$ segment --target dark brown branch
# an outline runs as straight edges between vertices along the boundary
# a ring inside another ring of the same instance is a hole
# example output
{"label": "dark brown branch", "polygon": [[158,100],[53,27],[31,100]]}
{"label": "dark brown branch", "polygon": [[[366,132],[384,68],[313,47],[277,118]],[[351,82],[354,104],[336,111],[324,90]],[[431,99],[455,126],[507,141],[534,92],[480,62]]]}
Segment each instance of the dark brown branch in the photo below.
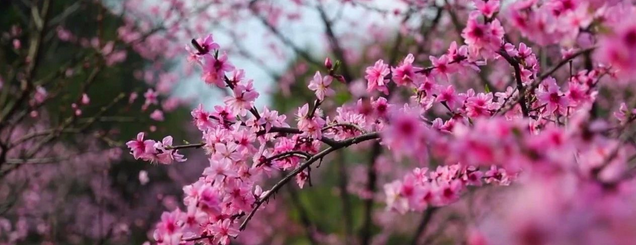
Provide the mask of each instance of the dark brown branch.
{"label": "dark brown branch", "polygon": [[526,101],[525,89],[521,76],[521,72],[520,63],[514,58],[509,55],[506,51],[502,49],[498,53],[514,68],[516,81],[517,89],[519,92],[519,98],[518,103],[520,106],[524,117],[528,117],[529,115],[528,105]]}
{"label": "dark brown branch", "polygon": [[382,148],[379,143],[376,142],[373,146],[370,160],[369,165],[367,172],[367,184],[366,189],[371,195],[364,203],[363,217],[364,217],[362,229],[360,237],[361,244],[366,245],[370,243],[371,238],[372,212],[374,200],[374,195],[376,188],[376,184],[377,174],[375,170],[375,163],[382,152]]}
{"label": "dark brown branch", "polygon": [[345,155],[340,151],[337,155],[337,162],[340,181],[339,182],[339,186],[340,194],[342,205],[342,213],[344,224],[344,238],[345,244],[350,244],[349,238],[352,233],[352,214],[351,209],[350,198],[349,193],[347,189],[348,185],[348,181],[347,170],[345,164]]}
{"label": "dark brown branch", "polygon": [[[43,3],[41,12],[39,14],[37,6],[34,2],[31,7],[34,26],[31,27],[37,31],[31,38],[27,57],[26,58],[29,62],[27,65],[23,78],[20,83],[21,90],[20,94],[14,104],[6,108],[6,113],[4,107],[0,113],[0,129],[3,128],[11,117],[24,102],[28,100],[29,94],[33,87],[32,81],[37,73],[38,65],[40,61],[40,56],[42,48],[42,41],[45,31],[45,26],[47,25],[48,15],[50,4],[50,0],[45,0]],[[2,162],[0,158],[0,164]]]}
{"label": "dark brown branch", "polygon": [[332,152],[346,147],[366,141],[370,140],[379,139],[379,133],[369,133],[342,141],[336,143],[337,144],[326,149],[313,156],[294,170],[292,171],[277,183],[258,200],[256,201],[252,210],[245,219],[240,226],[240,230],[244,230],[248,223],[263,203],[268,201],[270,197],[274,194],[287,183],[299,173],[310,167],[311,164],[323,158]]}
{"label": "dark brown branch", "polygon": [[422,218],[422,220],[418,226],[412,239],[410,244],[413,245],[417,245],[420,238],[423,233],[424,235],[427,225],[429,224],[432,217],[434,213],[438,208],[434,207],[429,207],[425,212]]}
{"label": "dark brown branch", "polygon": [[194,144],[179,145],[173,146],[169,146],[164,149],[171,150],[185,149],[190,148],[200,148],[206,145],[205,143],[192,143]]}
{"label": "dark brown branch", "polygon": [[354,129],[362,133],[365,133],[365,130],[358,126],[353,124],[345,123],[336,123],[338,124],[334,124],[326,126],[323,128],[322,129],[323,132],[337,127],[340,127]]}
{"label": "dark brown branch", "polygon": [[293,186],[289,185],[288,186],[287,185],[289,192],[291,201],[291,203],[295,206],[298,211],[299,216],[305,230],[306,235],[311,245],[312,244],[317,244],[314,238],[314,234],[313,230],[315,227],[312,223],[310,219],[307,211],[305,207],[300,200],[300,199]]}
{"label": "dark brown branch", "polygon": [[[256,133],[259,137],[268,133],[273,133],[296,134],[300,134],[303,132],[298,129],[294,128],[278,127],[273,127],[268,131],[263,130]],[[194,148],[200,148],[206,145],[206,144],[202,142],[200,143],[196,143],[181,145],[177,145],[166,147],[166,149],[171,150]],[[339,142],[328,138],[324,137],[320,139],[320,140],[330,146],[333,146],[339,144]],[[296,152],[297,154],[301,154],[305,157],[309,156],[303,152]]]}
{"label": "dark brown branch", "polygon": [[342,70],[342,74],[346,82],[349,83],[353,81],[353,77],[350,68],[346,59],[345,53],[340,43],[333,30],[333,24],[328,18],[323,7],[321,6],[319,1],[319,5],[317,7],[319,13],[322,21],[332,49],[336,57],[341,63]]}
{"label": "dark brown branch", "polygon": [[270,162],[274,160],[277,160],[293,156],[300,157],[307,159],[311,158],[311,155],[305,152],[301,151],[290,151],[288,152],[284,152],[270,157],[264,160],[264,162]]}

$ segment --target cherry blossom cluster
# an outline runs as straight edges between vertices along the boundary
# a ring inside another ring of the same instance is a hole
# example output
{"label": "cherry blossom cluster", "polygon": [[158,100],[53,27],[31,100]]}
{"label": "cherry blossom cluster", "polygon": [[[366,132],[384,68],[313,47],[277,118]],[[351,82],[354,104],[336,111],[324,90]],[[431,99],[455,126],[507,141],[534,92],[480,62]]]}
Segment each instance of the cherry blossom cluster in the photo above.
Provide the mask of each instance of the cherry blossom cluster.
{"label": "cherry blossom cluster", "polygon": [[[192,111],[195,126],[203,133],[202,142],[191,147],[202,147],[209,156],[210,166],[203,171],[203,176],[196,183],[184,187],[186,212],[178,210],[164,214],[154,233],[155,240],[160,243],[173,244],[184,240],[189,241],[206,240],[228,245],[230,238],[238,235],[236,224],[238,218],[247,215],[246,223],[257,208],[276,190],[264,191],[256,184],[265,176],[272,176],[273,170],[298,171],[293,176],[301,188],[310,178],[310,167],[300,165],[302,160],[317,159],[314,155],[320,155],[319,151],[322,143],[330,145],[333,149],[376,138],[374,135],[367,135],[365,139],[347,137],[337,132],[344,132],[348,126],[335,124],[328,126],[322,117],[322,113],[317,107],[324,98],[334,94],[329,88],[332,77],[328,75],[322,77],[320,73],[316,74],[309,88],[315,90],[319,98],[310,109],[307,104],[299,108],[297,116],[297,129],[289,127],[286,121],[286,117],[266,108],[261,113],[253,106],[258,94],[253,88],[251,80],[245,80],[241,70],[236,70],[227,60],[226,55],[219,56],[218,45],[209,37],[193,41],[196,51],[190,50],[192,59],[202,67],[203,80],[207,83],[230,88],[232,92],[224,101],[224,105],[215,107],[213,112],[205,111],[202,106]],[[172,146],[172,137],[166,137],[161,143],[144,139],[144,134],[140,133],[137,138],[127,144],[135,158],[152,162],[156,161],[167,164],[184,159],[177,151],[178,146]],[[350,122],[350,117],[344,113],[334,119],[343,122]],[[279,137],[287,134],[293,137]]]}
{"label": "cherry blossom cluster", "polygon": [[484,183],[495,183],[501,185],[509,185],[514,178],[514,175],[509,175],[504,169],[493,166],[487,171],[481,171],[474,167],[467,167],[460,164],[439,166],[435,171],[428,172],[427,168],[415,168],[412,173],[407,174],[402,180],[397,180],[384,186],[384,190],[386,194],[387,208],[391,209],[403,214],[408,211],[421,211],[425,210],[429,207],[439,207],[448,205],[458,200],[461,196],[467,186],[480,186]]}
{"label": "cherry blossom cluster", "polygon": [[183,162],[187,160],[175,149],[170,149],[173,140],[171,136],[165,137],[161,142],[157,142],[152,140],[144,140],[144,133],[139,133],[135,141],[129,141],[126,145],[130,148],[133,155],[135,159],[141,159],[145,161],[153,162],[157,162],[163,164],[170,164],[174,162]]}
{"label": "cherry blossom cluster", "polygon": [[[227,244],[243,230],[254,216],[282,187],[294,179],[300,188],[312,184],[312,168],[320,165],[330,153],[358,144],[362,147],[380,146],[396,165],[403,160],[421,165],[383,187],[388,210],[404,213],[408,211],[423,212],[459,202],[463,194],[473,191],[485,183],[512,187],[499,189],[523,201],[499,210],[505,216],[489,223],[475,225],[476,232],[467,239],[469,244],[509,243],[514,244],[559,243],[578,241],[574,235],[588,228],[597,230],[586,243],[614,243],[611,236],[633,239],[630,235],[621,233],[621,226],[632,227],[631,214],[626,207],[633,203],[633,168],[629,165],[635,150],[629,137],[630,125],[636,118],[630,102],[620,101],[620,108],[613,108],[614,99],[601,93],[615,88],[611,81],[624,85],[629,83],[628,75],[636,66],[626,54],[636,48],[632,25],[616,25],[607,33],[597,32],[601,28],[610,28],[619,15],[625,18],[636,11],[632,5],[615,1],[573,1],[567,0],[521,1],[510,4],[506,13],[513,18],[504,23],[502,4],[499,0],[473,0],[464,22],[457,24],[461,41],[453,40],[441,51],[423,61],[418,54],[409,54],[398,62],[382,58],[363,68],[366,86],[357,100],[330,108],[328,103],[338,92],[339,83],[351,83],[345,77],[344,64],[327,59],[321,69],[312,74],[307,87],[316,96],[293,112],[295,123],[282,112],[267,108],[257,109],[254,103],[260,94],[255,90],[253,81],[245,78],[243,71],[234,67],[211,35],[201,39],[194,39],[188,49],[188,61],[201,69],[202,79],[206,84],[229,90],[222,104],[208,111],[201,105],[192,111],[193,123],[202,134],[200,143],[173,146],[170,135],[161,142],[144,140],[143,133],[127,144],[135,158],[165,164],[185,160],[176,150],[187,148],[201,148],[206,154],[209,164],[197,181],[184,187],[183,210],[178,208],[163,214],[153,233],[154,240],[161,244]],[[461,76],[476,78],[493,64],[505,64],[503,75],[513,77],[503,86],[491,87],[485,77],[483,89],[453,83]],[[554,193],[532,212],[517,215],[545,193]],[[616,119],[600,119],[599,106],[614,114]],[[487,233],[503,226],[506,233],[502,238]],[[560,52],[546,56],[547,44]],[[587,217],[579,227],[575,217]],[[591,211],[584,208],[585,202],[593,202]],[[263,187],[273,180],[277,180],[269,190]],[[366,200],[374,201],[375,195],[366,193]],[[607,221],[608,229],[597,227]]]}

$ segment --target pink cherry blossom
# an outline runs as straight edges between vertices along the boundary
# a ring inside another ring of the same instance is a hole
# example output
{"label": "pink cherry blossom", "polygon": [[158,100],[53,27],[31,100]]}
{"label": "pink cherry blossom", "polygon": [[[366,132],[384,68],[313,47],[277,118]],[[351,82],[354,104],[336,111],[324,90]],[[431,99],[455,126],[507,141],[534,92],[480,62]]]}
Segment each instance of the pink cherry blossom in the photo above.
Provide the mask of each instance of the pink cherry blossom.
{"label": "pink cherry blossom", "polygon": [[365,78],[368,82],[367,87],[367,91],[370,92],[376,90],[388,94],[387,83],[389,82],[385,79],[391,72],[388,65],[384,64],[384,60],[378,60],[373,67],[366,68],[366,73]]}
{"label": "pink cherry blossom", "polygon": [[135,159],[145,159],[143,160],[149,159],[149,155],[150,156],[156,152],[154,146],[155,141],[149,140],[144,140],[144,133],[138,133],[137,138],[126,143],[126,144],[131,151]]}
{"label": "pink cherry blossom", "polygon": [[332,81],[333,80],[331,76],[327,75],[323,77],[320,73],[321,72],[316,72],[308,87],[310,90],[315,91],[316,97],[320,100],[325,100],[325,96],[333,96],[335,93],[335,91],[329,87]]}
{"label": "pink cherry blossom", "polygon": [[541,103],[546,105],[546,110],[551,113],[552,113],[558,110],[562,113],[566,110],[569,105],[569,101],[567,97],[562,93],[554,78],[548,78],[542,82],[543,86],[541,90],[537,93],[537,97]]}
{"label": "pink cherry blossom", "polygon": [[397,85],[402,86],[408,85],[418,81],[420,75],[416,74],[423,69],[419,67],[413,66],[415,59],[413,55],[409,54],[400,64],[399,66],[392,68],[393,75],[393,79]]}
{"label": "pink cherry blossom", "polygon": [[228,60],[227,54],[223,53],[220,57],[216,57],[211,55],[205,55],[203,65],[202,79],[208,84],[213,84],[219,87],[225,87],[225,73],[234,70],[234,67]]}

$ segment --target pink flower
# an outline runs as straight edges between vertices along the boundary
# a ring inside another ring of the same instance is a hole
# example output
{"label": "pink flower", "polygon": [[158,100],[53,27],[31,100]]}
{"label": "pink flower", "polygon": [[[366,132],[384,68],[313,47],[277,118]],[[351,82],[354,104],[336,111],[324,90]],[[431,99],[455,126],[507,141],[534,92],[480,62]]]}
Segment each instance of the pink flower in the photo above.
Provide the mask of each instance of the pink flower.
{"label": "pink flower", "polygon": [[236,86],[233,90],[234,96],[232,97],[227,97],[225,100],[226,105],[231,108],[233,113],[237,115],[245,116],[248,109],[252,108],[256,99],[260,94],[254,90],[252,81],[249,81],[246,87],[240,84]]}
{"label": "pink flower", "polygon": [[170,212],[164,212],[161,216],[161,221],[158,223],[156,228],[159,233],[168,235],[179,234],[180,236],[181,228],[180,222],[183,214],[179,209],[175,209],[174,211]]}
{"label": "pink flower", "polygon": [[214,84],[221,88],[225,87],[225,72],[229,72],[235,69],[228,60],[227,54],[223,53],[219,58],[209,55],[204,56],[204,62],[203,66],[202,79],[208,84]]}
{"label": "pink flower", "polygon": [[143,110],[146,110],[150,105],[154,104],[158,104],[158,93],[156,92],[152,89],[148,89],[144,94],[145,99],[146,99],[144,104],[142,107]]}
{"label": "pink flower", "polygon": [[129,100],[128,99],[129,104],[131,104],[135,101],[138,96],[139,95],[135,92],[131,92],[133,93],[130,93]]}
{"label": "pink flower", "polygon": [[458,70],[456,68],[452,63],[451,65],[451,61],[447,55],[443,55],[439,57],[439,59],[433,56],[429,57],[431,61],[434,68],[431,73],[431,74],[435,76],[440,77],[445,81],[449,81],[449,75],[454,73]]}
{"label": "pink flower", "polygon": [[459,180],[452,180],[451,182],[441,183],[435,189],[435,194],[437,197],[437,205],[447,205],[455,201],[459,198],[459,194],[463,186]]}
{"label": "pink flower", "polygon": [[630,119],[631,118],[635,116],[633,115],[636,115],[636,109],[628,110],[626,103],[622,102],[624,103],[621,103],[619,110],[615,112],[614,113],[613,115],[620,121],[618,122],[624,123],[628,121],[628,115]]}
{"label": "pink flower", "polygon": [[210,51],[215,50],[220,48],[219,44],[218,44],[213,41],[213,37],[212,34],[208,34],[205,38],[202,39],[200,38],[196,40],[199,45],[203,50],[202,51],[201,49],[202,53],[198,53],[198,55],[204,55],[209,53]]}
{"label": "pink flower", "polygon": [[232,135],[238,147],[237,146],[237,151],[243,154],[250,154],[256,152],[257,150],[254,146],[254,144],[256,140],[256,134],[253,132],[249,130],[245,129],[238,129],[234,131],[233,130]]}
{"label": "pink flower", "polygon": [[213,119],[211,119],[210,114],[203,109],[203,105],[199,103],[199,106],[192,111],[191,114],[194,120],[194,123],[200,131],[204,131],[213,127],[214,125],[212,122]]}
{"label": "pink flower", "polygon": [[402,214],[406,213],[409,209],[409,204],[407,199],[401,196],[402,185],[401,181],[397,180],[390,183],[384,185],[384,189],[386,197],[387,209],[396,211]]}
{"label": "pink flower", "polygon": [[149,179],[147,171],[143,170],[141,170],[138,177],[141,184],[142,185],[144,185],[148,183],[149,181]]}
{"label": "pink flower", "polygon": [[218,181],[222,181],[224,178],[229,177],[235,177],[236,173],[234,169],[232,169],[232,163],[227,161],[219,161],[210,159],[210,166],[204,169],[203,174],[203,175],[208,177],[208,179]]}
{"label": "pink flower", "polygon": [[366,73],[365,78],[368,82],[367,87],[367,91],[370,92],[376,90],[383,92],[384,94],[388,94],[388,90],[386,86],[386,76],[390,75],[390,70],[388,64],[384,64],[383,60],[378,60],[373,67],[366,67]]}
{"label": "pink flower", "polygon": [[48,92],[47,91],[44,87],[41,86],[37,86],[36,89],[35,93],[33,97],[32,105],[38,105],[42,103],[46,100],[48,96]]}
{"label": "pink flower", "polygon": [[87,94],[83,93],[82,95],[81,102],[82,104],[86,105],[90,103],[90,99]]}
{"label": "pink flower", "polygon": [[315,74],[308,87],[310,90],[315,91],[315,93],[318,99],[322,101],[325,99],[325,96],[333,96],[335,93],[335,91],[329,87],[332,81],[332,77],[328,75],[322,77],[319,71],[318,70]]}
{"label": "pink flower", "polygon": [[183,162],[187,160],[184,156],[178,153],[177,150],[167,149],[168,148],[172,146],[172,142],[173,140],[172,136],[167,136],[161,141],[163,142],[157,142],[154,144],[154,148],[156,148],[158,152],[158,153],[155,160],[162,164],[170,164],[174,161],[179,162]]}
{"label": "pink flower", "polygon": [[228,219],[226,219],[222,221],[219,221],[212,226],[211,230],[215,235],[215,243],[218,243],[222,245],[226,245],[230,243],[230,237],[235,237],[239,234],[239,230],[233,227],[231,221]]}
{"label": "pink flower", "polygon": [[280,126],[284,126],[286,125],[285,121],[286,117],[285,115],[279,115],[278,111],[274,110],[269,110],[269,108],[265,107],[263,111],[261,113],[261,117],[258,121],[259,126],[264,126],[266,131],[268,132],[273,126],[279,127]]}
{"label": "pink flower", "polygon": [[485,16],[491,19],[493,15],[498,11],[499,11],[500,4],[500,0],[474,0],[478,10]]}
{"label": "pink flower", "polygon": [[302,190],[305,184],[309,178],[309,172],[306,170],[301,171],[303,172],[298,173],[295,177],[296,182]]}
{"label": "pink flower", "polygon": [[457,107],[461,102],[458,95],[455,94],[455,90],[453,85],[448,85],[445,89],[441,90],[439,95],[437,96],[436,101],[437,102],[445,102],[448,107],[453,110],[457,108]]}
{"label": "pink flower", "polygon": [[450,45],[448,51],[447,49],[447,54],[451,60],[451,61],[456,62],[458,62],[467,58],[468,56],[468,48],[465,44],[459,47],[458,46],[456,41],[453,41]]}
{"label": "pink flower", "polygon": [[414,58],[413,54],[409,54],[398,67],[393,67],[393,80],[397,85],[402,86],[412,84],[416,80],[418,76],[417,72],[419,72],[423,69],[418,67],[413,66]]}
{"label": "pink flower", "polygon": [[372,102],[372,108],[373,106],[375,116],[379,118],[385,118],[387,115],[389,111],[389,106],[387,99],[383,97],[381,97],[376,100]]}
{"label": "pink flower", "polygon": [[221,206],[221,198],[222,200],[221,193],[215,188],[207,184],[203,184],[205,185],[200,186],[197,193],[198,195],[198,203],[199,207],[203,209],[207,213],[210,215],[216,215],[220,213],[221,209],[220,204]]}
{"label": "pink flower", "polygon": [[156,121],[162,121],[164,120],[164,116],[162,111],[157,109],[158,110],[153,111],[150,116],[150,118]]}
{"label": "pink flower", "polygon": [[492,93],[479,93],[479,94],[467,98],[465,103],[466,107],[466,115],[472,118],[475,118],[481,116],[490,116],[490,109],[492,109],[496,106],[492,102],[493,97]]}
{"label": "pink flower", "polygon": [[628,19],[620,22],[614,28],[613,34],[602,36],[599,42],[598,48],[595,52],[595,54],[600,61],[605,62],[610,65],[618,71],[618,75],[622,78],[631,78],[636,72],[636,56],[631,55],[636,52],[636,22],[632,19]]}
{"label": "pink flower", "polygon": [[423,139],[425,136],[425,129],[422,122],[417,115],[417,111],[411,111],[406,109],[404,110],[395,110],[390,118],[390,124],[382,130],[382,140],[387,146],[399,156],[402,154],[413,154],[421,150]]}
{"label": "pink flower", "polygon": [[225,126],[227,127],[231,124],[235,122],[236,118],[235,114],[232,113],[232,109],[228,106],[224,106],[214,106],[215,111],[211,113],[211,117],[216,120],[218,120],[220,124]]}
{"label": "pink flower", "polygon": [[187,206],[187,212],[184,219],[184,223],[183,225],[184,231],[193,233],[198,234],[196,233],[200,232],[201,228],[208,220],[208,215],[200,209],[195,205],[191,204]]}
{"label": "pink flower", "polygon": [[504,32],[503,28],[498,20],[494,20],[490,23],[484,23],[486,24],[479,23],[477,19],[478,16],[475,12],[471,13],[467,24],[465,28],[462,32],[462,36],[465,40],[466,44],[473,47],[477,49],[477,50],[484,49],[488,51],[495,51],[499,49],[502,43]]}
{"label": "pink flower", "polygon": [[191,45],[187,45],[186,44],[185,49],[188,53],[186,59],[189,66],[188,67],[188,73],[191,72],[192,66],[193,65],[197,64],[202,65],[201,56],[198,55],[198,51],[197,51],[189,46]]}
{"label": "pink flower", "polygon": [[228,142],[227,144],[219,143],[218,143],[214,145],[215,151],[214,155],[213,155],[211,160],[218,161],[222,161],[226,163],[227,164],[231,164],[241,159],[242,157],[240,153],[237,150],[238,145],[233,142]]}
{"label": "pink flower", "polygon": [[16,50],[18,50],[22,47],[21,42],[19,39],[14,39],[12,40],[13,48]]}
{"label": "pink flower", "polygon": [[310,105],[306,104],[299,108],[297,114],[298,124],[298,128],[302,131],[306,133],[314,138],[319,139],[322,134],[322,129],[325,124],[325,120],[320,117],[316,115],[319,112],[317,111],[310,118],[309,111],[309,106]]}
{"label": "pink flower", "polygon": [[154,146],[155,142],[151,140],[144,140],[144,133],[138,133],[137,138],[134,140],[128,141],[126,144],[131,151],[135,159],[139,159],[141,158],[145,160],[149,160],[145,158],[150,156],[156,152]]}
{"label": "pink flower", "polygon": [[555,113],[558,109],[560,113],[564,113],[569,105],[569,101],[567,97],[562,93],[554,78],[548,78],[542,82],[542,86],[537,93],[537,98],[539,102],[546,105],[546,109],[547,113]]}
{"label": "pink flower", "polygon": [[66,29],[60,26],[59,25],[56,29],[56,31],[58,38],[62,41],[70,41],[75,38],[74,37],[72,33]]}

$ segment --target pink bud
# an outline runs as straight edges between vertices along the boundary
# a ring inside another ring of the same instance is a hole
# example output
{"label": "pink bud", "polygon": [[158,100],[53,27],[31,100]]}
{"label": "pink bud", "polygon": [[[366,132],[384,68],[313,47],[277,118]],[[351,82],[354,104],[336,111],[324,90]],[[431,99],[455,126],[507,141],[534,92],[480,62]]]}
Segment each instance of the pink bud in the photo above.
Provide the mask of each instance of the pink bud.
{"label": "pink bud", "polygon": [[65,76],[67,77],[71,77],[74,73],[74,70],[72,69],[67,69],[65,72]]}
{"label": "pink bud", "polygon": [[77,109],[76,111],[75,109],[75,114],[76,116],[80,116],[82,113],[83,112],[79,109]]}
{"label": "pink bud", "polygon": [[335,79],[343,83],[347,83],[346,82],[345,78],[341,75],[337,75],[333,77],[337,78]]}
{"label": "pink bud", "polygon": [[21,44],[20,40],[16,39],[14,39],[13,42],[13,48],[17,50],[21,48]]}
{"label": "pink bud", "polygon": [[164,120],[164,116],[162,111],[160,110],[156,110],[151,113],[150,118],[156,121],[162,121]]}
{"label": "pink bud", "polygon": [[333,65],[329,57],[328,56],[325,60],[324,64],[327,69],[330,70],[333,68]]}
{"label": "pink bud", "polygon": [[131,104],[135,101],[138,96],[138,95],[136,92],[132,92],[129,97],[129,103]]}
{"label": "pink bud", "polygon": [[85,105],[89,104],[90,100],[90,99],[87,94],[84,93],[82,96],[81,102],[83,102],[81,103]]}
{"label": "pink bud", "polygon": [[143,170],[141,170],[138,177],[141,184],[142,185],[144,185],[148,183],[149,181],[149,179],[147,171]]}

